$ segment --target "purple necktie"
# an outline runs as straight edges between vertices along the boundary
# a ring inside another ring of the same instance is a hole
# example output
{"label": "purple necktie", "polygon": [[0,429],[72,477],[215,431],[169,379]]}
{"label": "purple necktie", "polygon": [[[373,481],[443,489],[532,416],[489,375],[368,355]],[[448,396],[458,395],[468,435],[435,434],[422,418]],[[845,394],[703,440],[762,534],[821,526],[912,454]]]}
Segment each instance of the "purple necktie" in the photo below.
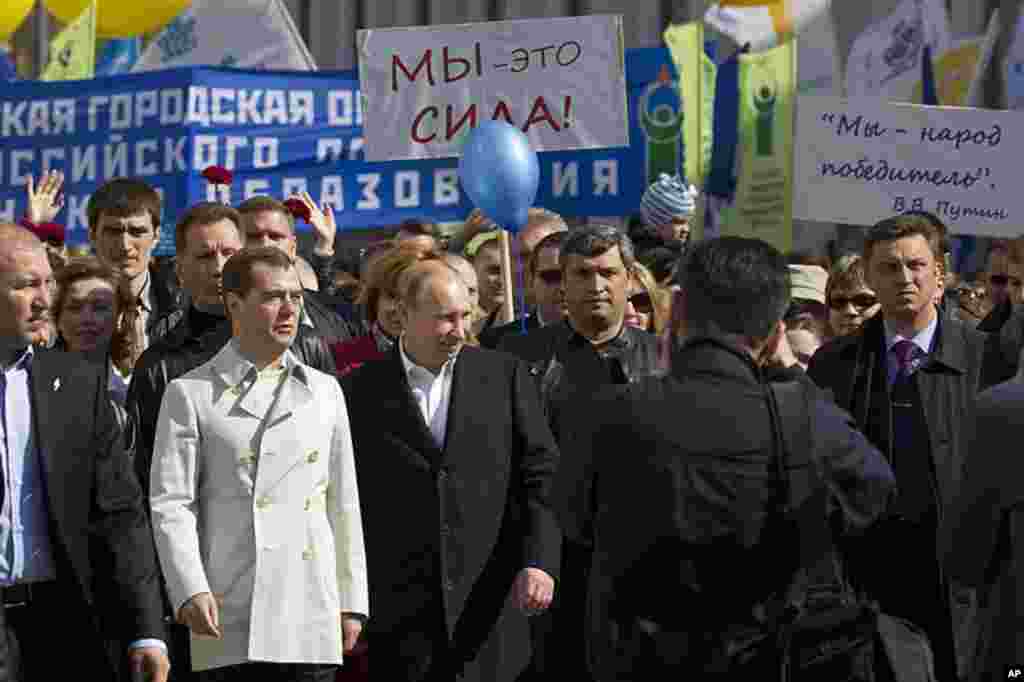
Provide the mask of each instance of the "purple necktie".
{"label": "purple necktie", "polygon": [[910,372],[912,362],[917,352],[917,347],[915,343],[909,340],[899,340],[892,348],[892,352],[898,363],[899,372],[899,376],[908,376]]}

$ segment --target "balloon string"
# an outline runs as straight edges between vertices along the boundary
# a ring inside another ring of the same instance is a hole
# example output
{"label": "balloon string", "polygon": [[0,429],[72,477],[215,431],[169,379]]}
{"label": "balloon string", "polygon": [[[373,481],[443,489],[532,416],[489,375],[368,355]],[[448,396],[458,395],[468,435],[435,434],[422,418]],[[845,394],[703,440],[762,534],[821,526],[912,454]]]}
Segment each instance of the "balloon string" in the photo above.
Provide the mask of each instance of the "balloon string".
{"label": "balloon string", "polygon": [[527,316],[525,298],[524,273],[525,267],[521,252],[518,257],[519,265],[518,277],[520,320],[522,333],[527,333]]}

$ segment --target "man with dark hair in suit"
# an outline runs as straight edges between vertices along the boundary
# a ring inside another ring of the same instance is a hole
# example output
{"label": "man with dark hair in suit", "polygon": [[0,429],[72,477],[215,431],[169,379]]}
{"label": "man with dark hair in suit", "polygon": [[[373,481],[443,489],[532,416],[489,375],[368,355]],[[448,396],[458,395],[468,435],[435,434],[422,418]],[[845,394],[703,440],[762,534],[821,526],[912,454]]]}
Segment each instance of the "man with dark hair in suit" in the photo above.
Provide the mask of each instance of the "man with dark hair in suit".
{"label": "man with dark hair in suit", "polygon": [[166,681],[169,668],[162,615],[159,577],[144,497],[132,470],[131,453],[107,392],[106,366],[87,363],[78,354],[33,350],[30,339],[47,320],[51,305],[53,278],[46,252],[40,240],[23,227],[0,224],[0,354],[3,364],[0,410],[0,468],[4,501],[0,510],[0,619],[0,680],[22,682],[56,679],[114,680],[125,662],[112,659],[99,625],[125,644],[133,673],[150,675],[158,682]]}
{"label": "man with dark hair in suit", "polygon": [[[869,230],[863,252],[867,278],[882,308],[856,332],[826,344],[812,357],[807,373],[820,387],[831,390],[838,404],[852,414],[860,428],[893,466],[899,488],[889,514],[864,539],[862,550],[852,555],[851,574],[888,614],[908,619],[926,631],[934,651],[939,680],[957,679],[956,639],[964,643],[971,637],[964,624],[969,623],[974,593],[954,588],[941,569],[935,541],[938,524],[949,514],[951,502],[959,495],[962,471],[969,454],[963,427],[973,419],[975,396],[982,386],[984,366],[998,356],[997,341],[940,311],[935,301],[945,274],[943,234],[926,216],[905,214],[881,221]],[[879,561],[879,557],[898,556],[898,561]]]}
{"label": "man with dark hair in suit", "polygon": [[139,314],[136,321],[139,337],[147,347],[167,331],[166,325],[160,325],[161,320],[182,308],[185,303],[178,286],[172,275],[155,267],[152,255],[161,238],[161,198],[154,188],[137,178],[115,178],[101,185],[90,197],[87,210],[90,241],[97,257],[101,262],[113,268],[125,278],[133,296],[137,297]]}
{"label": "man with dark hair in suit", "polygon": [[558,570],[561,537],[548,502],[559,455],[526,365],[510,356],[464,345],[472,313],[463,279],[443,261],[433,260],[414,265],[403,277],[404,332],[389,357],[359,367],[343,379],[352,431],[364,526],[372,609],[367,642],[375,677],[388,680],[444,682],[481,679],[476,654],[495,626],[511,589],[518,606],[530,615],[543,612],[551,602]]}

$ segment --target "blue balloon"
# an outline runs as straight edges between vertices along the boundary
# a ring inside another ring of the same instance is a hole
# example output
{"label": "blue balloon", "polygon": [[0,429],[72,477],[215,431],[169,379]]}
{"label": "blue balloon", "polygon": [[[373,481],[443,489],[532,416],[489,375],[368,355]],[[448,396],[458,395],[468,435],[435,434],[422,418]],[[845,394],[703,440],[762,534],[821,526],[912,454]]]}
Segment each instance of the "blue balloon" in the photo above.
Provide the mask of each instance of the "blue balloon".
{"label": "blue balloon", "polygon": [[529,209],[535,201],[540,179],[539,161],[526,136],[517,128],[502,121],[485,121],[472,131],[463,147],[459,167],[459,176],[462,185],[472,202],[492,221],[514,234],[527,223]]}

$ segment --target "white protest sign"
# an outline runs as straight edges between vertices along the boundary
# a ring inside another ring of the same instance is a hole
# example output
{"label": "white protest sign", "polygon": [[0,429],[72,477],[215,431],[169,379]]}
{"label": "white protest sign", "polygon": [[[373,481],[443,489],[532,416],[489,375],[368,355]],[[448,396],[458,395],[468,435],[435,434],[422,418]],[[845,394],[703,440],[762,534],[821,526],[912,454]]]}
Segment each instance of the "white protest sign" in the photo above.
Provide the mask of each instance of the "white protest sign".
{"label": "white protest sign", "polygon": [[373,161],[458,157],[464,138],[478,122],[501,119],[524,130],[536,152],[628,146],[628,121],[621,16],[597,15],[580,17],[508,21],[464,25],[360,30],[357,37],[367,159]]}
{"label": "white protest sign", "polygon": [[953,233],[1006,237],[1018,236],[1024,226],[1024,192],[1016,191],[1020,183],[1020,151],[1024,133],[1024,117],[1020,113],[965,108],[933,107],[888,102],[871,98],[856,100],[819,96],[799,96],[797,103],[794,217],[798,219],[866,225],[908,210],[923,210],[936,214]]}

